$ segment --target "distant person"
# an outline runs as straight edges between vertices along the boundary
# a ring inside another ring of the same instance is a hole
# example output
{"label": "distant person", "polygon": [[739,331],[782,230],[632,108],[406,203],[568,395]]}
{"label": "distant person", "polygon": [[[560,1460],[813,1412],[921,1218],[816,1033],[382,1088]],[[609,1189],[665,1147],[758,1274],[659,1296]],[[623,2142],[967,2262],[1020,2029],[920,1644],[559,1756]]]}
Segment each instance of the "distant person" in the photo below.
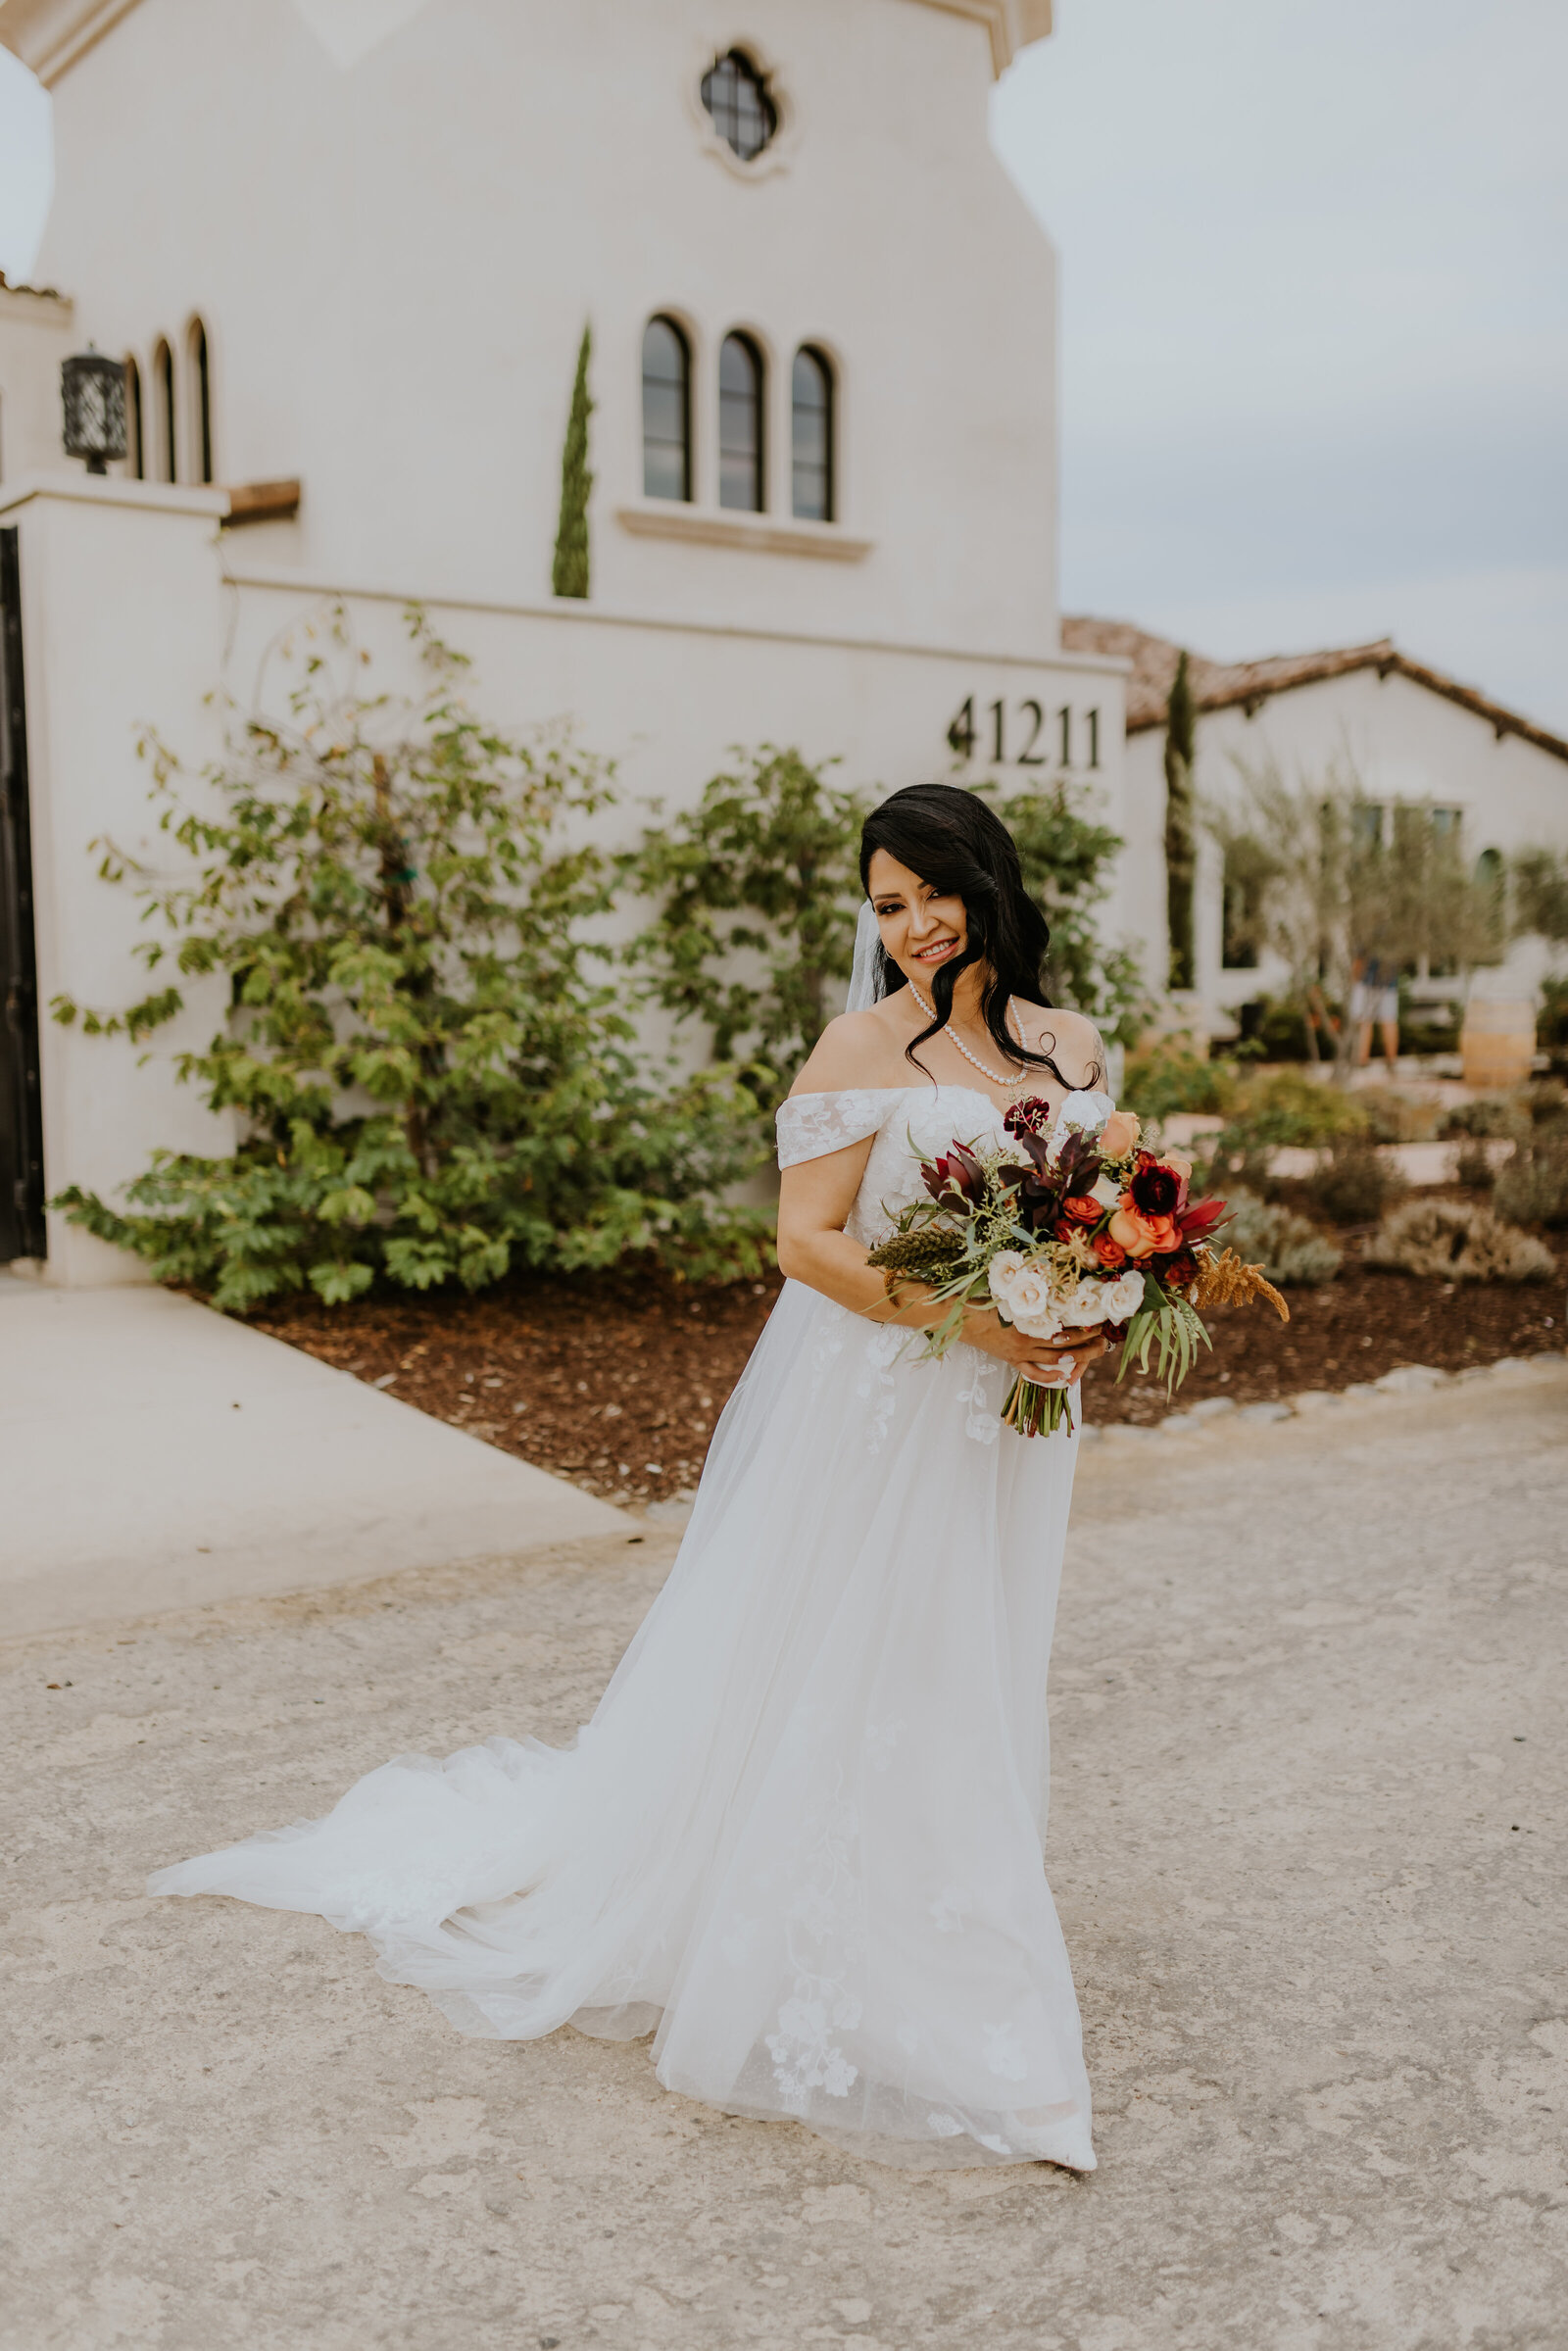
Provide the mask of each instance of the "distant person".
{"label": "distant person", "polygon": [[1377,956],[1358,956],[1353,963],[1348,1016],[1356,1031],[1356,1066],[1367,1067],[1371,1056],[1374,1024],[1380,1027],[1383,1049],[1391,1080],[1396,1077],[1398,1051],[1398,973]]}

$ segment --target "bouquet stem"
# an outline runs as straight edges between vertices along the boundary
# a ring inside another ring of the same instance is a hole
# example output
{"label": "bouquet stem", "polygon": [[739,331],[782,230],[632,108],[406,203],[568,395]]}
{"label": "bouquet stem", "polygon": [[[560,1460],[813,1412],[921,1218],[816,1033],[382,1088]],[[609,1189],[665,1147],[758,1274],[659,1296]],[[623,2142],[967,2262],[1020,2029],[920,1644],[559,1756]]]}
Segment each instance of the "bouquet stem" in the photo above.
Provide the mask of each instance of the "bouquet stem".
{"label": "bouquet stem", "polygon": [[1002,1421],[1022,1436],[1053,1435],[1064,1425],[1070,1435],[1073,1429],[1070,1388],[1044,1387],[1021,1377],[1014,1382],[1003,1409]]}

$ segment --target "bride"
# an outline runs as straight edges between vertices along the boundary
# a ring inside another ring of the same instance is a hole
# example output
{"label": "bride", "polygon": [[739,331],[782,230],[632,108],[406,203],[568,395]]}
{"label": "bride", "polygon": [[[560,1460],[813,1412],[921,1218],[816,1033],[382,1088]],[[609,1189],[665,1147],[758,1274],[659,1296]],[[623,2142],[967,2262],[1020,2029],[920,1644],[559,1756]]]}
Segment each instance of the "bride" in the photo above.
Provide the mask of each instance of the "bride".
{"label": "bride", "polygon": [[1094,1333],[1031,1342],[978,1309],[944,1359],[924,1358],[920,1333],[940,1316],[917,1289],[891,1302],[865,1254],[920,1187],[917,1153],[1003,1133],[1006,1109],[1026,1095],[1052,1106],[1103,1078],[1103,1049],[1087,1019],[1042,1003],[1046,923],[1024,892],[1011,836],[981,801],[957,787],[899,791],[866,820],[859,862],[865,888],[851,1010],[828,1026],[779,1113],[781,1297],[716,1431],[688,1531],[667,1581],[572,1749],[497,1739],[440,1761],[407,1754],[370,1773],[328,1815],[157,1873],[152,1892],[221,1894],[311,1913],[368,1936],[386,1978],[423,1988],[459,2030],[499,2038],[534,2038],[564,2024],[618,2038],[650,2034],[662,2083],[732,2114],[789,2119],[889,2164],[970,2165],[1039,2160],[1092,2170],[1090,2097],[1070,1968],[1041,1861],[1048,1783],[1046,1678],[1076,1451],[1075,1436],[1017,1438],[999,1418],[1013,1374],[1065,1385],[1104,1347]]}

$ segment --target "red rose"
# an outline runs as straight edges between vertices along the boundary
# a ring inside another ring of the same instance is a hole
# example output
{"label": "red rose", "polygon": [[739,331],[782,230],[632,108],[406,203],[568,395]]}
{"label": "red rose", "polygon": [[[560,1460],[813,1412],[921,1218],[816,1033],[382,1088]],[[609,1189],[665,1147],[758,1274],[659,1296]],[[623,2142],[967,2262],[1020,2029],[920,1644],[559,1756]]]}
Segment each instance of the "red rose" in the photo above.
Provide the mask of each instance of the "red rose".
{"label": "red rose", "polygon": [[1120,1244],[1111,1239],[1107,1233],[1102,1233],[1095,1238],[1093,1245],[1096,1255],[1103,1266],[1113,1271],[1123,1266],[1126,1260],[1126,1250]]}
{"label": "red rose", "polygon": [[1078,1228],[1066,1216],[1059,1216],[1054,1225],[1054,1237],[1060,1242],[1068,1242],[1072,1240]]}
{"label": "red rose", "polygon": [[1062,1213],[1067,1218],[1086,1225],[1098,1222],[1103,1213],[1101,1203],[1089,1196],[1079,1195],[1065,1199],[1062,1203]]}

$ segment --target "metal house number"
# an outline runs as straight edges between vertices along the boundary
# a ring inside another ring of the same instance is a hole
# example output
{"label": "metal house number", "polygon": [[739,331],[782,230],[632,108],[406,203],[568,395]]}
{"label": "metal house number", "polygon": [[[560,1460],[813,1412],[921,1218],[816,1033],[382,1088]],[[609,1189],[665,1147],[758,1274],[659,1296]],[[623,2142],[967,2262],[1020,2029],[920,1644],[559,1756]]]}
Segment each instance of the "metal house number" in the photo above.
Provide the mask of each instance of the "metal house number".
{"label": "metal house number", "polygon": [[968,696],[947,730],[947,742],[957,759],[966,764],[979,758],[992,765],[1012,764],[1022,767],[1045,767],[1054,763],[1064,771],[1080,764],[1093,771],[1100,768],[1100,712],[1097,707],[1081,713],[1066,704],[1052,713],[1034,697],[1009,705],[999,699],[985,706],[977,718],[975,696]]}

